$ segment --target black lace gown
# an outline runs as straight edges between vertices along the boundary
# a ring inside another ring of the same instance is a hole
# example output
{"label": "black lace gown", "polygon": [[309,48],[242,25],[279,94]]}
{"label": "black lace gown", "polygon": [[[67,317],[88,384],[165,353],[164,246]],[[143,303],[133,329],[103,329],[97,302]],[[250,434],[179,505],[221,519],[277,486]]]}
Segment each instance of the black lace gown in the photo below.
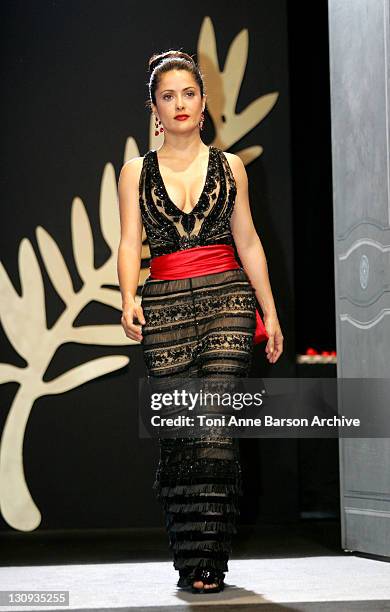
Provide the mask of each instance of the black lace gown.
{"label": "black lace gown", "polygon": [[[243,267],[239,269],[175,280],[154,280],[147,278],[142,288],[142,306],[145,319],[142,345],[148,377],[247,377],[252,357],[256,302],[253,288]],[[212,435],[200,438],[159,439],[160,457],[153,489],[164,508],[174,568],[191,578],[196,567],[228,571],[228,561],[239,513],[239,497],[242,493],[242,486],[238,439]],[[235,180],[226,157],[220,149],[210,145],[207,175],[202,194],[191,213],[184,213],[170,200],[161,175],[155,150],[148,151],[144,157],[139,187],[141,213],[152,256],[158,256],[197,246],[219,244],[234,245],[230,224],[236,193]]]}

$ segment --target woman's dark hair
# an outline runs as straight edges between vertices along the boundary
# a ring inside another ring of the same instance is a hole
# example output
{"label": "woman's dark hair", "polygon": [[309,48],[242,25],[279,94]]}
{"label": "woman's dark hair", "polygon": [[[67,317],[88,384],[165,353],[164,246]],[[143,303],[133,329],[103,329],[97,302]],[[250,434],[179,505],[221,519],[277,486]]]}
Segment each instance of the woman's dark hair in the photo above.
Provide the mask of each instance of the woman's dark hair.
{"label": "woman's dark hair", "polygon": [[193,74],[195,80],[199,86],[201,94],[203,97],[205,86],[204,88],[203,76],[199,68],[193,58],[185,52],[178,50],[168,50],[168,51],[153,54],[149,60],[149,70],[150,76],[148,84],[149,92],[150,96],[146,104],[151,110],[151,101],[156,105],[156,100],[155,93],[159,83],[160,75],[163,73],[173,69],[186,70]]}

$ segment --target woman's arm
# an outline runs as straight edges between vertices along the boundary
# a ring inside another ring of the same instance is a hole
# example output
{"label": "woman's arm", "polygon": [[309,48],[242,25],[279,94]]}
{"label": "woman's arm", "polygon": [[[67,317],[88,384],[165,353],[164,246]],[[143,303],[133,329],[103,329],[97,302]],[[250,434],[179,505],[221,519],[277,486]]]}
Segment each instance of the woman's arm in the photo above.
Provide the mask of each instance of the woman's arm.
{"label": "woman's arm", "polygon": [[248,179],[245,167],[240,157],[231,153],[225,153],[231,167],[236,182],[237,192],[236,199],[231,219],[231,229],[239,257],[253,287],[264,316],[264,324],[270,337],[267,342],[266,351],[269,361],[275,362],[283,350],[283,337],[280,327],[270,283],[266,258],[262,244],[254,226],[250,208],[248,188]]}
{"label": "woman's arm", "polygon": [[142,219],[139,204],[139,181],[143,158],[137,157],[125,163],[121,169],[118,184],[119,207],[121,231],[120,243],[118,248],[117,269],[120,290],[122,297],[122,317],[121,322],[127,336],[134,340],[142,341],[142,332],[141,325],[134,324],[134,317],[143,324],[145,323],[141,306],[136,304],[135,298],[138,285],[141,261],[142,237]]}

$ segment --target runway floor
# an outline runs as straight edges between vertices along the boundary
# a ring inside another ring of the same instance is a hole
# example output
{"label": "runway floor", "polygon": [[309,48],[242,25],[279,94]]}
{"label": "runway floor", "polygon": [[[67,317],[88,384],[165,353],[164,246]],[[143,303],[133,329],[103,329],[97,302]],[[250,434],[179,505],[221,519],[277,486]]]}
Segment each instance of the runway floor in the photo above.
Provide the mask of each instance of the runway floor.
{"label": "runway floor", "polygon": [[62,536],[55,532],[23,534],[10,532],[1,536],[0,581],[2,591],[46,591],[50,590],[69,591],[69,606],[0,606],[0,610],[71,610],[112,611],[139,610],[143,612],[192,611],[212,605],[229,612],[240,612],[246,610],[275,611],[346,612],[353,611],[390,610],[390,564],[388,560],[358,553],[347,553],[340,549],[339,525],[337,521],[326,520],[322,521],[303,521],[297,524],[269,525],[258,527],[242,527],[235,538],[224,592],[212,595],[196,595],[176,588],[178,573],[173,569],[164,529],[110,532],[92,531],[86,533],[68,532]]}

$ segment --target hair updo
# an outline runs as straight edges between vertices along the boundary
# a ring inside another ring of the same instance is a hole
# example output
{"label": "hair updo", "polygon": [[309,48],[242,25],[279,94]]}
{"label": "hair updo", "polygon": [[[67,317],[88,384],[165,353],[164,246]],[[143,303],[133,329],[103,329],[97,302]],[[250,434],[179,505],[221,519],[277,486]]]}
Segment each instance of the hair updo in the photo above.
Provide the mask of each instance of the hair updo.
{"label": "hair updo", "polygon": [[178,50],[170,50],[160,53],[156,53],[151,56],[149,60],[149,70],[150,76],[148,84],[149,92],[149,98],[146,104],[151,110],[151,102],[156,103],[156,98],[155,93],[158,86],[161,74],[174,69],[179,70],[186,70],[191,73],[199,86],[202,98],[204,93],[204,85],[203,76],[199,68],[193,58],[185,52]]}

